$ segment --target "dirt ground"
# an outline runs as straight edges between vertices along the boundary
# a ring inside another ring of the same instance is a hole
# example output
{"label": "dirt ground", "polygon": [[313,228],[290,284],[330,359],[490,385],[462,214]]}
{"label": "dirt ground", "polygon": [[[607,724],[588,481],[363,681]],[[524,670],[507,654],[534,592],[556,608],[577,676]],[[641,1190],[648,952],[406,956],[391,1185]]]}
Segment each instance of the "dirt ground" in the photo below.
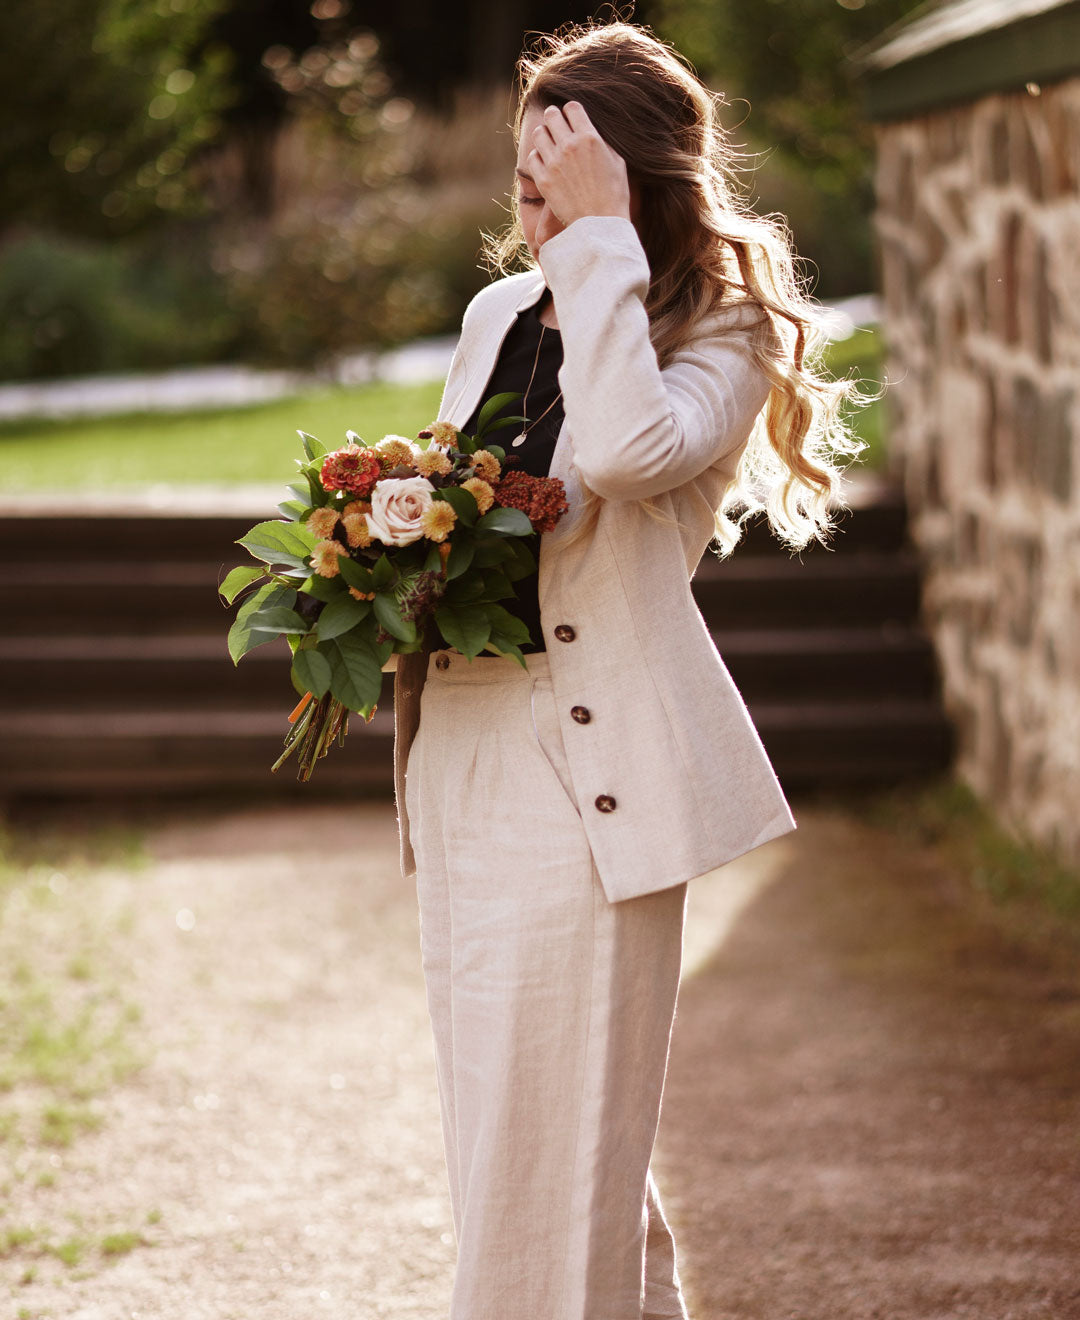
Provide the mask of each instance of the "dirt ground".
{"label": "dirt ground", "polygon": [[[800,828],[691,885],[683,977],[655,1164],[694,1320],[1075,1320],[1080,1317],[1080,983],[1067,963],[1039,956],[975,914],[929,852],[828,805],[793,802]],[[399,878],[394,810],[386,804],[209,812],[157,824],[149,831],[150,868],[109,878],[136,906],[134,984],[153,1061],[106,1097],[104,1126],[76,1141],[52,1188],[9,1180],[8,1222],[69,1214],[125,1227],[154,1208],[145,1246],[80,1272],[45,1258],[28,1284],[18,1251],[0,1259],[0,1314],[44,1320],[370,1320],[437,1320],[446,1316],[454,1256],[413,890]]]}

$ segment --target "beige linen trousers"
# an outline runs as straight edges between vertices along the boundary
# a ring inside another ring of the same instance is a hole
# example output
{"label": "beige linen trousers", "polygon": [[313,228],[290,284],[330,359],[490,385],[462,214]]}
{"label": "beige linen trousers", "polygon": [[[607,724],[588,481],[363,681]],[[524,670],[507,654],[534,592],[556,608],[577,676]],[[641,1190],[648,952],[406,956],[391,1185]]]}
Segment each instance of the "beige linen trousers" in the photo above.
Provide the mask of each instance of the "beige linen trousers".
{"label": "beige linen trousers", "polygon": [[441,651],[431,655],[419,729],[410,753],[406,790],[416,832],[422,959],[434,1039],[444,1143],[458,1253],[450,1320],[686,1320],[673,1242],[650,1170],[679,983],[686,884],[612,904],[603,894],[571,789],[546,653],[529,653],[527,672],[505,658]]}
{"label": "beige linen trousers", "polygon": [[[469,303],[438,416],[461,426],[482,398],[507,330],[549,285],[565,351],[560,373],[565,416],[549,472],[565,481],[570,512],[540,540],[538,589],[545,651],[527,654],[525,670],[506,657],[424,649],[395,658],[395,784],[403,874],[417,881],[423,962],[434,1037],[445,1146],[458,1251],[451,1320],[678,1320],[686,1316],[672,1241],[650,1169],[677,997],[687,882],[796,826],[795,821],[746,708],[695,605],[689,581],[714,531],[713,514],[767,399],[769,384],[749,354],[747,338],[761,313],[742,304],[708,317],[662,371],[652,347],[644,304],[651,272],[631,221],[592,215],[575,221],[540,249],[541,268],[494,281]],[[580,511],[583,478],[602,500],[593,533],[564,545]],[[667,521],[645,514],[646,496]]]}

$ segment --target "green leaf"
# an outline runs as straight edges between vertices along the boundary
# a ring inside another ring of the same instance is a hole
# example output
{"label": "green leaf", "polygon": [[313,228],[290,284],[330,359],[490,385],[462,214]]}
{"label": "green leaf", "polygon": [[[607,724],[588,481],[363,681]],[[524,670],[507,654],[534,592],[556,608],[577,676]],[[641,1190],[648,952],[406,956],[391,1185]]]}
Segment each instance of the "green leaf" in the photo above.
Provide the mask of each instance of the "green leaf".
{"label": "green leaf", "polygon": [[463,455],[470,455],[479,447],[476,441],[463,432],[459,431],[456,434],[455,448]]}
{"label": "green leaf", "polygon": [[519,644],[532,640],[527,626],[524,621],[512,614],[504,607],[495,603],[485,603],[483,607],[491,624],[492,636],[499,634],[506,640]]}
{"label": "green leaf", "polygon": [[246,587],[266,574],[266,569],[258,565],[243,565],[232,569],[226,576],[218,589],[218,593],[231,605],[239,593]]}
{"label": "green leaf", "polygon": [[297,593],[294,589],[283,587],[275,583],[267,583],[247,599],[240,607],[237,617],[229,631],[227,645],[234,664],[247,652],[271,640],[272,634],[250,628],[249,622],[252,616],[263,609],[278,608],[290,608],[295,602]]}
{"label": "green leaf", "polygon": [[467,570],[472,561],[476,544],[472,537],[459,535],[452,543],[451,550],[446,562],[446,577],[448,581],[458,577]]}
{"label": "green leaf", "polygon": [[476,522],[476,531],[492,533],[504,536],[523,536],[531,534],[533,528],[527,516],[521,510],[507,507],[499,507],[491,509]]}
{"label": "green leaf", "polygon": [[304,593],[327,603],[337,599],[347,593],[347,588],[343,580],[344,574],[337,578],[329,579],[317,574],[311,574],[302,585],[301,589]]}
{"label": "green leaf", "polygon": [[373,589],[381,591],[387,588],[394,579],[394,569],[385,552],[379,557],[371,570]]}
{"label": "green leaf", "polygon": [[484,598],[493,601],[513,596],[516,594],[512,584],[506,573],[501,568],[495,567],[487,570],[483,577],[483,590],[482,594]]}
{"label": "green leaf", "polygon": [[315,648],[298,649],[293,658],[292,673],[298,690],[312,693],[315,698],[322,698],[330,688],[331,678],[331,665],[325,656]]}
{"label": "green leaf", "polygon": [[487,607],[479,605],[462,605],[442,604],[433,612],[436,622],[448,645],[455,647],[471,659],[479,652],[488,640],[491,632],[491,624],[485,612]]}
{"label": "green leaf", "polygon": [[309,623],[293,610],[278,605],[255,611],[247,621],[248,628],[254,631],[278,634],[307,634],[310,629]]}
{"label": "green leaf", "polygon": [[275,521],[267,521],[257,525],[238,541],[256,558],[272,564],[283,563],[301,567],[314,548],[315,539],[305,526],[295,523]]}
{"label": "green leaf", "polygon": [[296,431],[300,437],[306,457],[310,461],[324,457],[328,452],[325,446],[316,438],[301,430]]}
{"label": "green leaf", "polygon": [[516,581],[538,571],[538,564],[528,541],[522,538],[512,537],[500,541],[510,550],[510,558],[504,567],[507,577],[512,581]]}
{"label": "green leaf", "polygon": [[439,573],[442,571],[442,561],[437,544],[432,544],[428,550],[422,566],[424,570]]}
{"label": "green leaf", "polygon": [[371,603],[367,601],[359,601],[346,594],[341,596],[326,606],[319,616],[317,623],[317,631],[320,640],[329,640],[347,632],[371,612]]}
{"label": "green leaf", "polygon": [[[527,423],[530,419],[524,416],[515,416],[511,415],[500,419],[488,425],[485,434],[490,434],[496,430],[509,426],[514,426]],[[485,443],[484,447],[494,452],[491,446]],[[505,458],[505,451],[500,449],[500,454]]]}
{"label": "green leaf", "polygon": [[295,522],[302,521],[305,515],[309,513],[310,507],[305,495],[304,501],[294,500],[281,502],[276,506],[279,512],[290,521]]}
{"label": "green leaf", "polygon": [[330,501],[332,497],[322,486],[318,472],[306,468],[303,473],[306,479],[308,490],[308,498],[312,507],[325,507]]}
{"label": "green leaf", "polygon": [[433,499],[443,499],[453,507],[459,521],[466,526],[471,527],[476,524],[478,516],[478,505],[475,497],[471,491],[452,486],[439,489],[434,492]]}
{"label": "green leaf", "polygon": [[373,584],[374,578],[372,571],[350,558],[339,559],[340,575],[348,585],[360,591],[369,592],[376,589]]}
{"label": "green leaf", "polygon": [[357,630],[330,641],[320,643],[318,650],[329,662],[331,673],[330,692],[349,709],[368,716],[381,695],[383,676],[381,666],[385,659],[379,660],[379,650],[363,634],[363,630]]}
{"label": "green leaf", "polygon": [[495,395],[485,402],[477,418],[476,436],[478,440],[483,434],[489,420],[493,418],[502,408],[514,401],[521,399],[523,395],[519,392],[503,392]]}
{"label": "green leaf", "polygon": [[[495,445],[486,445],[485,448],[502,464],[505,459],[505,451],[501,446]],[[521,418],[516,420],[524,421],[528,419]]]}
{"label": "green leaf", "polygon": [[412,621],[406,621],[402,617],[399,605],[394,597],[380,592],[375,596],[373,603],[375,616],[381,626],[394,637],[406,642],[416,641],[417,636],[416,624]]}
{"label": "green leaf", "polygon": [[474,574],[467,577],[459,577],[448,586],[445,596],[447,602],[453,604],[462,604],[476,600],[484,594],[485,580],[482,574]]}
{"label": "green leaf", "polygon": [[497,565],[502,565],[514,559],[513,546],[518,543],[502,537],[488,537],[477,542],[473,563],[477,568],[485,568]]}
{"label": "green leaf", "polygon": [[483,649],[501,655],[510,656],[524,669],[528,669],[527,663],[518,645],[511,642],[500,634],[492,633],[491,638]]}

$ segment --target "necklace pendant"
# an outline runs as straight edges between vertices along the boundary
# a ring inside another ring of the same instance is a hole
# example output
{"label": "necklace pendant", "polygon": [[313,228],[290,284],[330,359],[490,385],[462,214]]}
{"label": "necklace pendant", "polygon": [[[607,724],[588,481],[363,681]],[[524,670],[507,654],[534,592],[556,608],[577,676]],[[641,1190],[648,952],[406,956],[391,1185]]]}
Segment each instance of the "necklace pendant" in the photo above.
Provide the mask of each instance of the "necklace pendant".
{"label": "necklace pendant", "polygon": [[521,445],[527,439],[527,432],[523,432],[512,440],[512,446],[516,447]]}

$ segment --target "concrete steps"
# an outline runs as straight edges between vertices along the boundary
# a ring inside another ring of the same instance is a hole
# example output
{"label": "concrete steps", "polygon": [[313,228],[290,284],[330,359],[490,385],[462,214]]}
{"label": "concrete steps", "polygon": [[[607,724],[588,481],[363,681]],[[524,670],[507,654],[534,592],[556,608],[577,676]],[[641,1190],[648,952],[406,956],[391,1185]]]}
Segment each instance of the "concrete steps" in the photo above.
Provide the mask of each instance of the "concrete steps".
{"label": "concrete steps", "polygon": [[[379,709],[368,727],[356,715],[345,748],[333,748],[309,785],[297,784],[291,762],[271,777],[294,701],[284,640],[268,643],[232,666],[224,639],[233,612],[222,607],[215,586],[245,553],[232,543],[258,519],[249,515],[85,514],[64,519],[62,535],[27,509],[0,519],[0,552],[7,567],[0,589],[0,797],[157,795],[236,790],[302,796],[320,788],[346,794],[392,791],[393,675],[386,675]],[[794,558],[756,525],[728,563],[706,554],[693,579],[693,593],[786,788],[880,785],[944,768],[951,758],[951,736],[940,706],[935,658],[919,623],[918,561],[906,539],[904,507],[894,491],[873,492],[845,521],[831,551],[815,545]]]}

